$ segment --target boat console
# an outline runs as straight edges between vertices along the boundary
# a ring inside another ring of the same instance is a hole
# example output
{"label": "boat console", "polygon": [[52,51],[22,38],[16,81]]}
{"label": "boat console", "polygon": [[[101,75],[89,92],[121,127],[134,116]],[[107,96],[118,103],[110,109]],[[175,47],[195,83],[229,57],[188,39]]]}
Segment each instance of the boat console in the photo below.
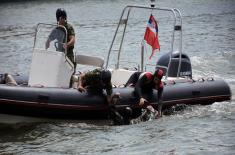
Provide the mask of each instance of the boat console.
{"label": "boat console", "polygon": [[[73,73],[75,69],[72,63],[66,55],[68,49],[64,49],[62,46],[64,42],[67,42],[67,32],[65,27],[57,25],[43,24],[41,23],[37,25],[33,51],[32,60],[28,82],[29,86],[36,86],[40,85],[46,87],[59,87],[70,88],[70,80]],[[45,48],[46,43],[49,38],[51,38],[50,42],[50,46]]]}

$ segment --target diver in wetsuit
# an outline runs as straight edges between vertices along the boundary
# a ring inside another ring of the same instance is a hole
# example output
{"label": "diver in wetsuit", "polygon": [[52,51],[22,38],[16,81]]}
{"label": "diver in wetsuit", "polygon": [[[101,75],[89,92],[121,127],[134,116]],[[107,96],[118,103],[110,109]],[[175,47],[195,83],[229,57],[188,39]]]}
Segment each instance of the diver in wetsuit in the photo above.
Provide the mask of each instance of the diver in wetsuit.
{"label": "diver in wetsuit", "polygon": [[[164,85],[162,81],[161,80],[163,76],[163,72],[161,69],[157,69],[153,74],[149,72],[137,72],[133,73],[125,85],[126,86],[134,86],[135,88],[135,93],[139,99],[139,105],[143,107],[145,109],[148,107],[146,106],[151,106],[151,105],[147,103],[151,102],[153,95],[153,89],[156,89],[158,92],[157,102],[158,108],[158,112],[157,117],[161,117],[162,115],[162,97]],[[153,108],[148,108],[151,109]]]}

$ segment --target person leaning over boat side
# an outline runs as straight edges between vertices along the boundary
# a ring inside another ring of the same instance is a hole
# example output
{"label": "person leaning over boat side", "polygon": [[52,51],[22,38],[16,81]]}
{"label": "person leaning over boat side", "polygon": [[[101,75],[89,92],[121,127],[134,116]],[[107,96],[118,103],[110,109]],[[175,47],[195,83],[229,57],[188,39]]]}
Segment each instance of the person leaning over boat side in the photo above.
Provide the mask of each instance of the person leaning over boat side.
{"label": "person leaning over boat side", "polygon": [[[71,61],[74,65],[75,70],[76,69],[76,65],[74,55],[73,48],[74,50],[75,38],[75,32],[73,26],[67,22],[67,15],[66,11],[62,8],[58,8],[56,12],[56,17],[58,26],[59,25],[61,25],[65,27],[67,31],[67,43],[65,43],[63,44],[63,48],[66,49],[67,47],[67,56]],[[45,48],[48,49],[50,45],[50,42],[55,39],[56,39],[54,34],[53,36],[53,31],[52,31],[48,38],[46,42]]]}
{"label": "person leaning over boat side", "polygon": [[111,80],[111,72],[107,70],[97,69],[90,71],[86,73],[82,73],[79,77],[78,85],[78,89],[81,93],[82,92],[86,91],[86,89],[89,89],[95,93],[99,94],[103,94],[103,90],[105,89],[107,94],[107,100],[108,104],[110,104],[112,99],[112,94],[113,92]]}
{"label": "person leaning over boat side", "polygon": [[163,76],[163,72],[161,69],[157,69],[153,74],[149,72],[137,72],[133,73],[125,85],[126,86],[134,86],[136,95],[139,97],[139,105],[145,108],[150,105],[147,103],[149,103],[145,97],[147,94],[151,94],[153,93],[152,90],[155,89],[158,91],[158,95],[157,99],[158,105],[158,117],[162,116],[162,97],[164,84],[163,83],[161,80]]}
{"label": "person leaning over boat side", "polygon": [[103,95],[103,90],[106,90],[106,94],[107,94],[106,98],[108,105],[108,113],[109,117],[113,120],[113,125],[127,124],[125,119],[120,115],[115,106],[119,100],[120,98],[120,94],[118,93],[113,94],[113,90],[111,80],[111,72],[107,70],[99,69],[95,69],[95,70],[87,72],[88,73],[82,73],[79,77],[77,89],[81,92],[85,92],[87,89],[94,94]]}

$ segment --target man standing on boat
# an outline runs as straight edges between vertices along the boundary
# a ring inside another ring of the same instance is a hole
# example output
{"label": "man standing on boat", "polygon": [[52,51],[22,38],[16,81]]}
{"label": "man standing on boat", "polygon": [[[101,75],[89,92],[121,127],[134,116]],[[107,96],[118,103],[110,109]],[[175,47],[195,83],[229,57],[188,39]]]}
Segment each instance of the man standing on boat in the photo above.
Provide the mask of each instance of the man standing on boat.
{"label": "man standing on boat", "polygon": [[163,83],[161,80],[163,76],[163,72],[161,69],[157,69],[153,74],[149,72],[136,72],[133,74],[132,75],[128,81],[125,86],[134,86],[135,88],[135,92],[139,99],[139,105],[144,108],[148,108],[147,107],[151,109],[149,104],[152,99],[153,98],[148,98],[153,96],[153,89],[156,89],[158,92],[157,102],[158,108],[158,112],[157,117],[161,117],[162,115],[162,97],[164,84]]}
{"label": "man standing on boat", "polygon": [[[74,65],[75,70],[76,68],[76,66],[74,52],[73,52],[75,41],[75,32],[73,26],[71,24],[67,23],[67,14],[65,10],[61,8],[58,8],[56,12],[56,14],[57,24],[65,27],[67,31],[67,43],[63,43],[63,49],[66,49],[67,47],[67,56],[71,61]],[[46,49],[48,49],[50,45],[50,42],[56,39],[56,38],[52,31],[48,38],[46,42]]]}

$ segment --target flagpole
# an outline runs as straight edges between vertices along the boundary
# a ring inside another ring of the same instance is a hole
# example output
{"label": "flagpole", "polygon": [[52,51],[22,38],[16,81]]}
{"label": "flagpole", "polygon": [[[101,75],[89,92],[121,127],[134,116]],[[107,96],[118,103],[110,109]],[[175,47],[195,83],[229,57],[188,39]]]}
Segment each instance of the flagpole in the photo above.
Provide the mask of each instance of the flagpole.
{"label": "flagpole", "polygon": [[144,70],[143,67],[144,69],[144,40],[142,40],[141,45],[141,72],[145,71]]}

